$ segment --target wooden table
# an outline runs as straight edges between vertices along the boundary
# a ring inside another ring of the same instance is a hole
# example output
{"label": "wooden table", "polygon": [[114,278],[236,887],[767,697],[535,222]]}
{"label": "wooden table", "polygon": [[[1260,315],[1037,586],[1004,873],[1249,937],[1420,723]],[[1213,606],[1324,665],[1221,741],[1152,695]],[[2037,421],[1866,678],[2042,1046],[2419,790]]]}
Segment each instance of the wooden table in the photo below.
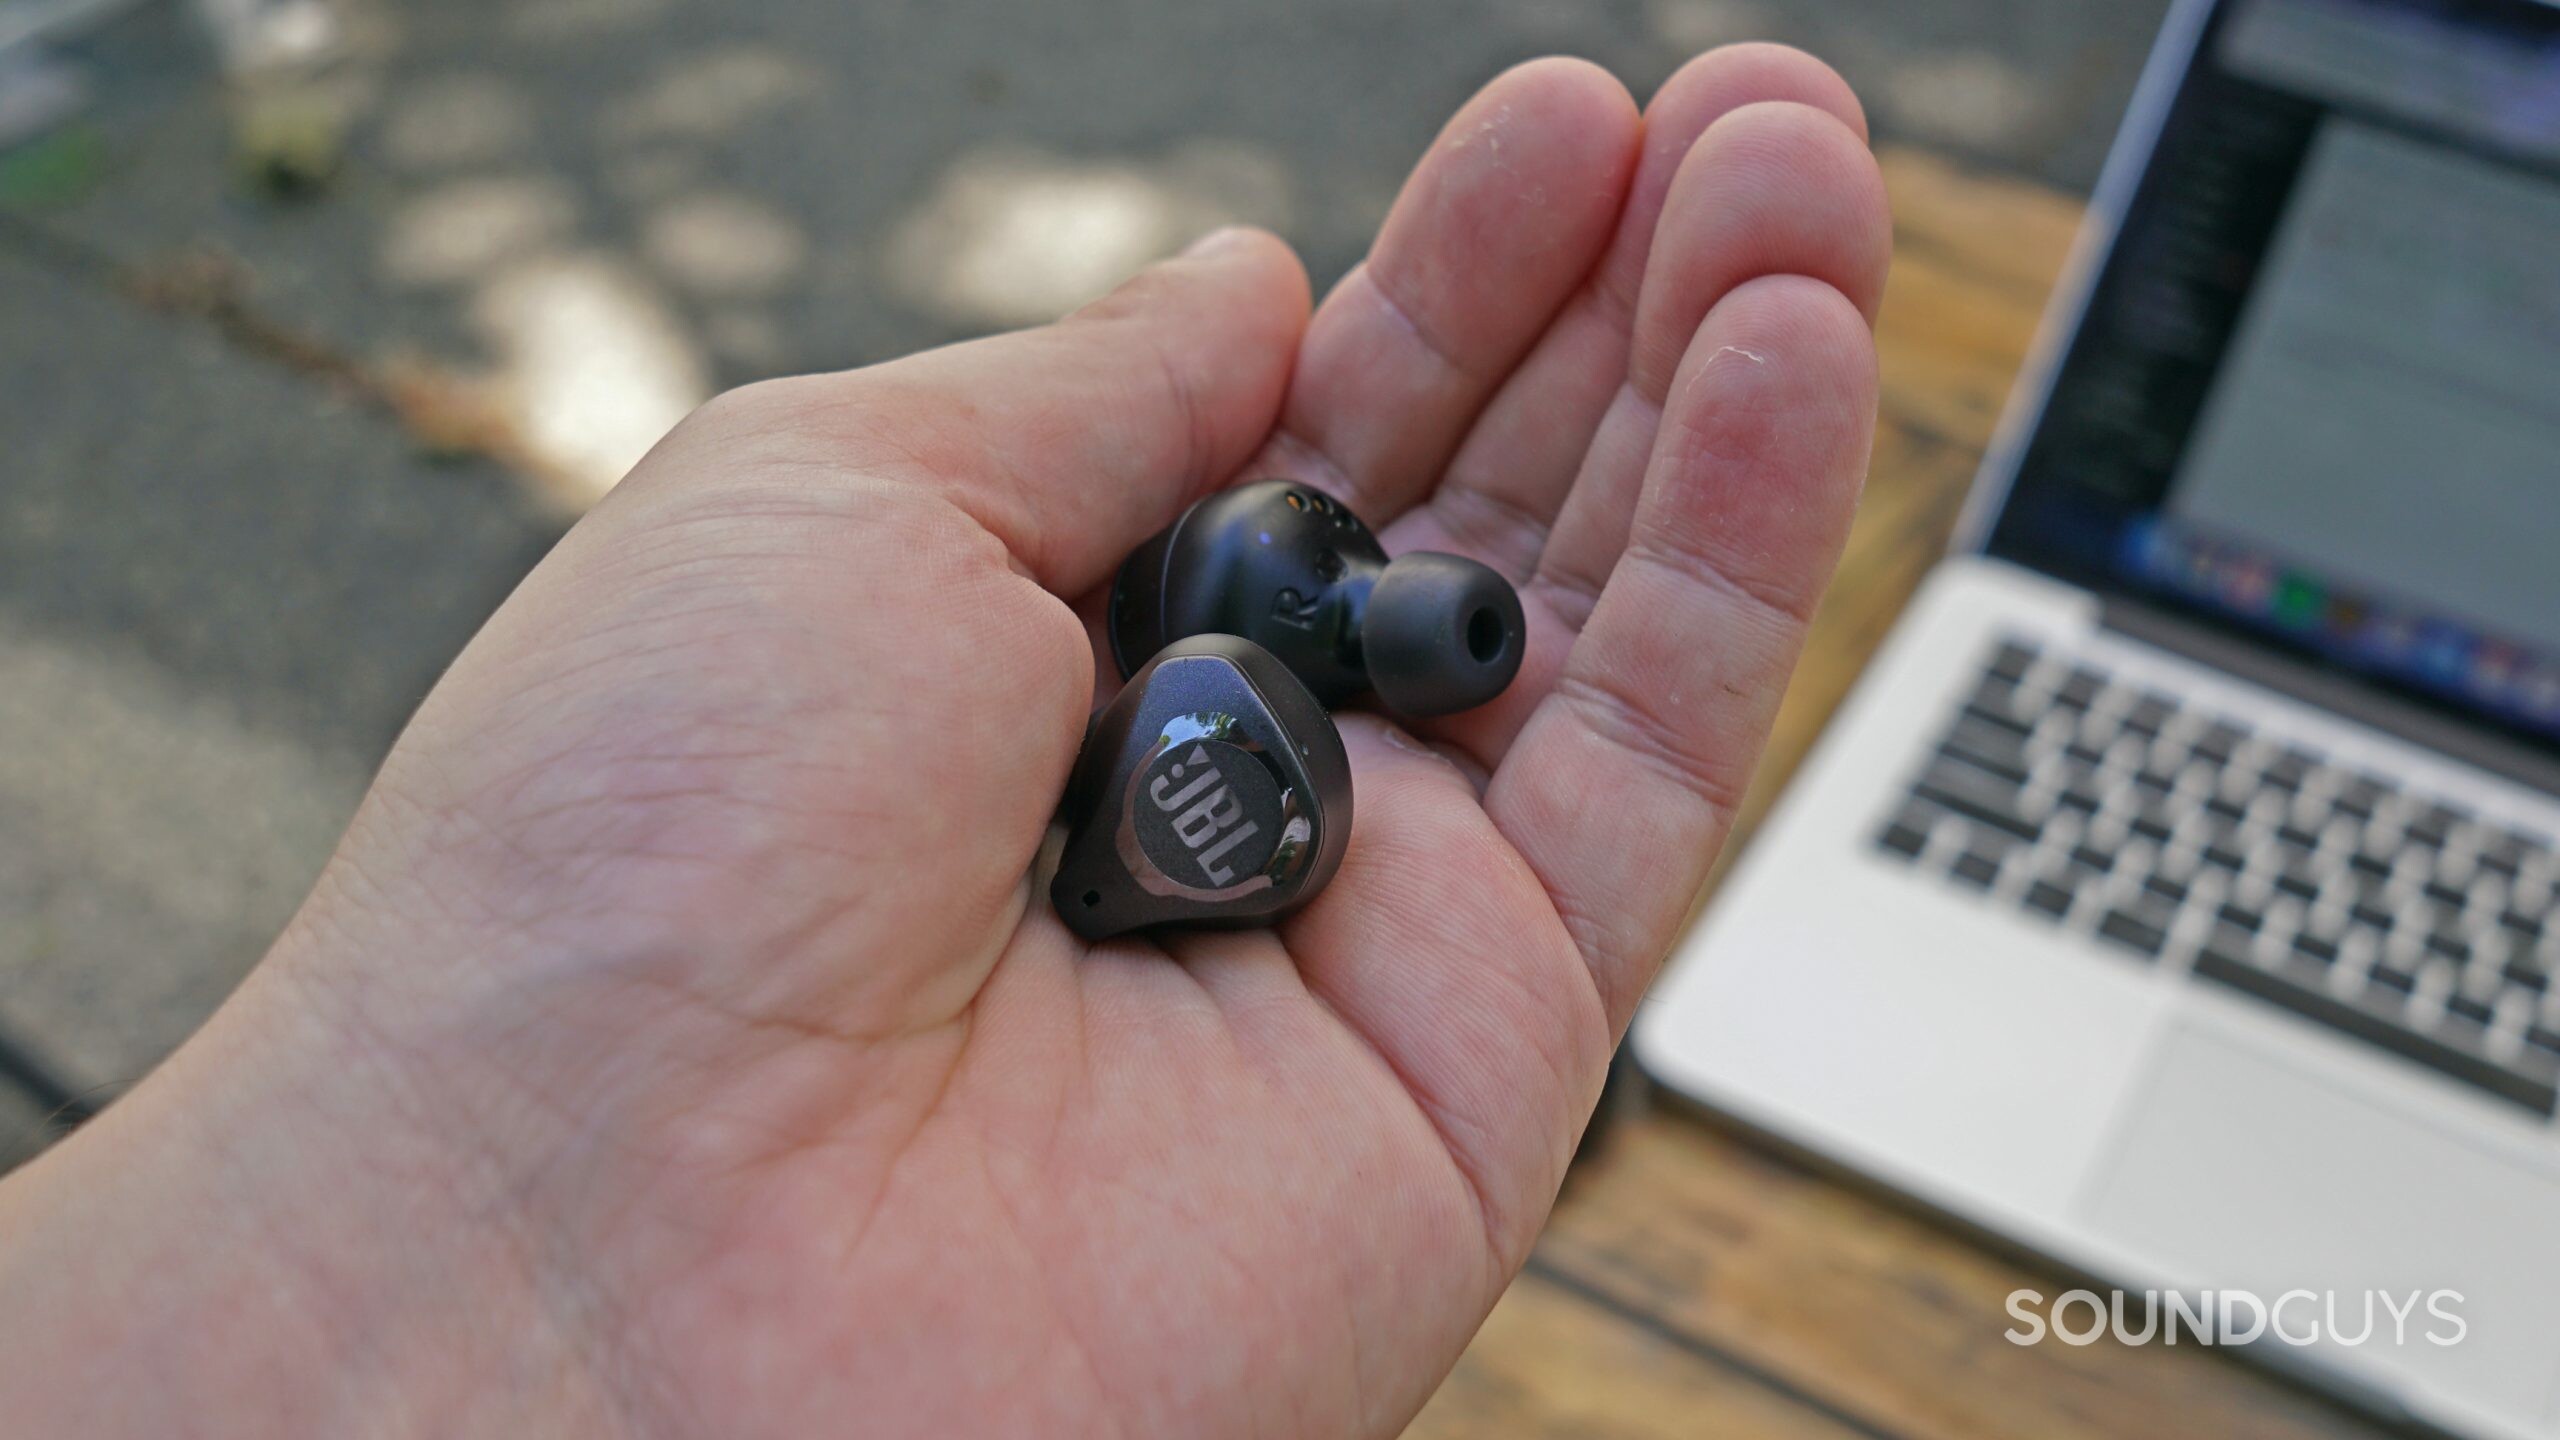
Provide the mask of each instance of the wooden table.
{"label": "wooden table", "polygon": [[[1748,1436],[2064,1440],[2068,1437],[2369,1436],[2387,1432],[2226,1358],[2193,1348],[2009,1344],[2005,1296],[2023,1284],[2053,1295],[2072,1282],[2021,1259],[1998,1255],[1883,1196],[1808,1171],[1679,1109],[1657,1106],[1627,1118],[1572,1182],[1531,1262],[1409,1436],[1650,1437]],[[1897,252],[1880,326],[1883,419],[1861,513],[1741,823],[1746,832],[1807,749],[1943,544],[2080,217],[2077,203],[2034,186],[1964,175],[1923,154],[1887,153]]]}

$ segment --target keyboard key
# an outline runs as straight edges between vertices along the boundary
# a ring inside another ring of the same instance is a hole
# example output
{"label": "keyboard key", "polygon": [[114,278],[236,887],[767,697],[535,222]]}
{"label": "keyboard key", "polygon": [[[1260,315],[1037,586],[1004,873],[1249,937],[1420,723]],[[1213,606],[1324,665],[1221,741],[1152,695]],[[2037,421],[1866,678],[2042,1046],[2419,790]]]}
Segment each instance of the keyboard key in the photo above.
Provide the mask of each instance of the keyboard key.
{"label": "keyboard key", "polygon": [[2483,840],[2479,855],[2479,866],[2510,880],[2517,878],[2525,859],[2547,853],[2548,845],[2538,837],[2514,830],[2494,832]]}
{"label": "keyboard key", "polygon": [[2440,803],[2431,806],[2409,822],[2405,829],[2406,838],[2431,848],[2441,848],[2450,837],[2453,828],[2467,817],[2467,812],[2452,806]]}
{"label": "keyboard key", "polygon": [[2149,738],[2156,737],[2179,708],[2174,699],[2158,692],[2146,692],[2130,707],[2121,720],[2122,730]]}
{"label": "keyboard key", "polygon": [[2457,975],[2457,986],[2459,993],[2494,1008],[2509,989],[2508,983],[2495,966],[2475,960]]}
{"label": "keyboard key", "polygon": [[2075,667],[2057,689],[2054,698],[2056,704],[2066,708],[2085,711],[2106,687],[2108,678],[2103,671],[2084,665]]}
{"label": "keyboard key", "polygon": [[2325,973],[2315,967],[2277,972],[2265,971],[2211,945],[2197,955],[2193,970],[2196,977],[2279,1007],[2548,1116],[2560,1107],[2560,1091],[2550,1079],[2505,1067],[2476,1051],[2408,1028],[2386,1014],[2340,1000],[2327,991]]}
{"label": "keyboard key", "polygon": [[2346,815],[2360,822],[2371,820],[2380,802],[2395,791],[2390,783],[2369,775],[2357,775],[2350,778],[2331,801],[2333,811]]}
{"label": "keyboard key", "polygon": [[2027,780],[2029,768],[2024,737],[2016,730],[1992,724],[1968,715],[1960,718],[1942,745],[1941,753],[1957,758],[2016,783]]}
{"label": "keyboard key", "polygon": [[2052,765],[2052,778],[2062,785],[2102,790],[2106,787],[2106,776],[2100,761],[2075,758],[2066,750]]}
{"label": "keyboard key", "polygon": [[1877,836],[1877,847],[1888,854],[1906,858],[1916,858],[1926,846],[1927,831],[1896,820]]}
{"label": "keyboard key", "polygon": [[2012,731],[2022,738],[2031,732],[2033,727],[2032,717],[2023,715],[2012,706],[2013,695],[2007,693],[2007,686],[1980,689],[1967,703],[1962,713],[1965,717]]}
{"label": "keyboard key", "polygon": [[2127,909],[2111,910],[2100,922],[2097,932],[2101,937],[2147,958],[2156,957],[2166,939],[2166,929],[2144,916]]}
{"label": "keyboard key", "polygon": [[2298,790],[2310,772],[2320,764],[2318,755],[2299,747],[2288,747],[2272,760],[2261,773],[2261,778],[2265,783],[2289,792]]}
{"label": "keyboard key", "polygon": [[2032,883],[2023,899],[2026,909],[2056,919],[2062,918],[2068,914],[2076,897],[2075,892],[2065,884],[2050,880],[2041,879]]}
{"label": "keyboard key", "polygon": [[2475,998],[2457,993],[2446,999],[2446,1011],[2448,1015],[2484,1029],[2494,1021],[2494,1007]]}
{"label": "keyboard key", "polygon": [[1999,645],[1986,669],[1989,674],[2014,682],[2022,678],[2037,658],[2038,650],[2031,645],[2016,641],[2004,641]]}
{"label": "keyboard key", "polygon": [[2248,733],[2245,727],[2227,720],[2213,722],[2196,739],[2192,748],[2197,757],[2216,767],[2227,765]]}
{"label": "keyboard key", "polygon": [[1969,850],[1957,857],[1950,868],[1950,875],[1960,883],[1975,889],[1989,889],[1996,881],[2001,871],[2001,861],[1998,856],[1975,850]]}
{"label": "keyboard key", "polygon": [[1942,759],[1932,764],[1912,793],[1978,823],[2031,842],[2041,835],[2041,823],[2020,813],[2016,786],[1969,765]]}
{"label": "keyboard key", "polygon": [[2264,917],[2261,912],[2247,908],[2235,902],[2226,902],[2219,908],[2218,917],[2222,923],[2242,931],[2255,933],[2262,927]]}

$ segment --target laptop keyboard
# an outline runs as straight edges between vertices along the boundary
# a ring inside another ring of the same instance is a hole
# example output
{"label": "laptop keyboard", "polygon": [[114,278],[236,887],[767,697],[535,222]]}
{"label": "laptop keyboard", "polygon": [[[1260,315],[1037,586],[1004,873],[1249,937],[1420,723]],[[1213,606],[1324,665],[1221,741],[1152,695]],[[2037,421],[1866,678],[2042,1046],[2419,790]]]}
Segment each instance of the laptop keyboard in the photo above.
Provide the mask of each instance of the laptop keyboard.
{"label": "laptop keyboard", "polygon": [[1877,850],[2141,962],[2182,967],[2196,982],[2237,992],[2550,1116],[2560,1102],[2560,1000],[2550,979],[2560,954],[2559,863],[2547,838],[2483,822],[2460,807],[2180,699],[2115,677],[2096,665],[2010,638],[1997,643],[1917,775],[1874,836]]}

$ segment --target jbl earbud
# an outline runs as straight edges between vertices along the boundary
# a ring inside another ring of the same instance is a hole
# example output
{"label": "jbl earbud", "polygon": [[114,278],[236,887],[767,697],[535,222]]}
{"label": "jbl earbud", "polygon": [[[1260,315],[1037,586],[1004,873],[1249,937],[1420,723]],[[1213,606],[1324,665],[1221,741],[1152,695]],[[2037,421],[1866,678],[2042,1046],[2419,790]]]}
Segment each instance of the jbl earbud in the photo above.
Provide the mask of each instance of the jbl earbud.
{"label": "jbl earbud", "polygon": [[1183,638],[1148,661],[1092,723],[1061,807],[1070,832],[1051,890],[1053,905],[1072,930],[1090,940],[1166,923],[1216,927],[1267,925],[1315,896],[1338,868],[1350,832],[1352,804],[1349,762],[1334,723],[1306,686],[1266,650],[1231,634]]}
{"label": "jbl earbud", "polygon": [[1275,479],[1238,486],[1200,501],[1128,557],[1111,588],[1107,629],[1122,674],[1164,646],[1188,636],[1217,633],[1247,637],[1272,653],[1327,707],[1372,690],[1387,709],[1410,717],[1442,715],[1474,707],[1497,696],[1518,673],[1526,644],[1523,613],[1516,591],[1502,575],[1465,557],[1432,552],[1410,553],[1390,561],[1371,531],[1338,501],[1306,485]]}

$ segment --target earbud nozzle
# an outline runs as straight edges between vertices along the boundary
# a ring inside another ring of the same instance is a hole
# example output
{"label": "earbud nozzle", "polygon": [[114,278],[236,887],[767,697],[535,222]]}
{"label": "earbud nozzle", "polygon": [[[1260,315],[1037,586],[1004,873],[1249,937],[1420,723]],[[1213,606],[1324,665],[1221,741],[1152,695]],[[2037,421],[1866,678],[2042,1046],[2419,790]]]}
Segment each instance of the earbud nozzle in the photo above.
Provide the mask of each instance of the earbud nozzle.
{"label": "earbud nozzle", "polygon": [[1472,708],[1496,697],[1517,675],[1525,651],[1525,622],[1518,595],[1507,579],[1481,563],[1451,554],[1417,551],[1397,558],[1383,571],[1369,596],[1360,632],[1369,683],[1388,710],[1414,717],[1438,716]]}

